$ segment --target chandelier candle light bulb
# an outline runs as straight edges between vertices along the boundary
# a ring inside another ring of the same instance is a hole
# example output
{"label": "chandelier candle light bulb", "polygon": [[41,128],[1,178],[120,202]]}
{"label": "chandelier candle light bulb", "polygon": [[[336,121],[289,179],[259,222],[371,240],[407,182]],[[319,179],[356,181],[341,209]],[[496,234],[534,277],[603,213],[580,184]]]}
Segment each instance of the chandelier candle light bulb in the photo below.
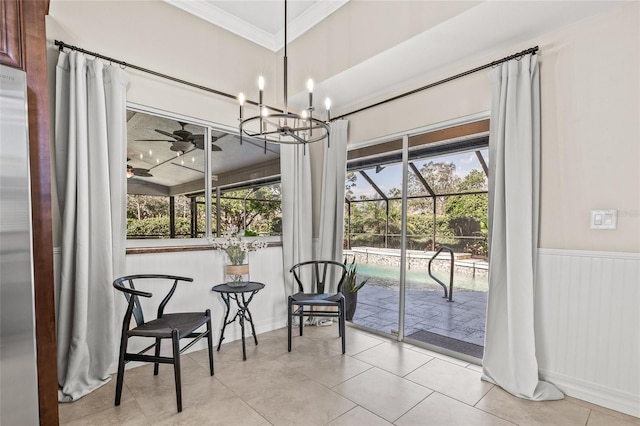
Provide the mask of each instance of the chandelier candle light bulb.
{"label": "chandelier candle light bulb", "polygon": [[246,99],[244,93],[240,92],[242,93],[239,93],[238,98],[240,109],[240,114],[239,112],[240,117],[240,121],[242,121],[243,117],[243,110],[244,104]]}
{"label": "chandelier candle light bulb", "polygon": [[330,98],[326,98],[325,101],[325,106],[327,114],[327,120],[329,123],[330,119],[330,112],[331,102]]}
{"label": "chandelier candle light bulb", "polygon": [[313,107],[312,104],[313,97],[313,93],[314,83],[312,79],[309,79],[307,82],[307,87],[309,94],[309,110],[311,111]]}

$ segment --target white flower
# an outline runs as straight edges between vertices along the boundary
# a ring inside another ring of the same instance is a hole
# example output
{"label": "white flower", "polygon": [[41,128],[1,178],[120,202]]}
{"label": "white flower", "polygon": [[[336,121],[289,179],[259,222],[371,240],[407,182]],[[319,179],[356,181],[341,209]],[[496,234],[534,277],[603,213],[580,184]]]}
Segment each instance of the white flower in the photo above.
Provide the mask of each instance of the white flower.
{"label": "white flower", "polygon": [[267,247],[266,243],[262,241],[254,241],[250,243],[242,239],[236,227],[230,227],[223,235],[224,240],[220,242],[214,242],[213,244],[216,249],[225,251],[232,264],[236,265],[243,264],[247,253],[251,251],[262,249]]}

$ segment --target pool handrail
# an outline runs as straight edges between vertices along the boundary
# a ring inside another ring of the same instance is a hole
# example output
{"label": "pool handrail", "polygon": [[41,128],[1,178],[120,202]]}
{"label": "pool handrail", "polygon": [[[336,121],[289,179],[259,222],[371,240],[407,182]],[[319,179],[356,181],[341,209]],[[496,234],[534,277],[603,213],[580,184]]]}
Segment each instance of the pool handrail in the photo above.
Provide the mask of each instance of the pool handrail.
{"label": "pool handrail", "polygon": [[[431,278],[442,286],[444,290],[444,294],[443,298],[447,298],[449,302],[453,302],[452,296],[453,292],[454,268],[455,258],[453,250],[447,246],[441,246],[439,250],[435,253],[429,261],[428,266],[428,273]],[[450,274],[449,291],[444,283],[433,275],[431,271],[431,267],[432,261],[443,251],[449,251],[451,258]]]}

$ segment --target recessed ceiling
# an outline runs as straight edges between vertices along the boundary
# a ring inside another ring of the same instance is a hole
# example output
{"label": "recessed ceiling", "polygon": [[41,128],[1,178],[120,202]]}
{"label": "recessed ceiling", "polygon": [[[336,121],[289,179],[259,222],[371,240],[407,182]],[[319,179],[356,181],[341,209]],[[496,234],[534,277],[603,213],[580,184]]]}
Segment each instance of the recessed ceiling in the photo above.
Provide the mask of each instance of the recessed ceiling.
{"label": "recessed ceiling", "polygon": [[[513,53],[514,46],[523,43],[522,49],[532,47],[545,39],[538,39],[548,33],[584,19],[606,12],[623,5],[629,1],[533,1],[485,1],[391,48],[323,81],[316,82],[313,95],[320,99],[330,96],[337,115],[357,106],[369,104],[401,91],[411,90],[430,81],[425,81],[424,76],[433,75],[443,69],[455,69],[461,62],[468,63],[476,58],[486,56],[487,52],[501,52],[496,54],[506,56]],[[306,93],[299,93],[289,99],[289,106],[299,110],[306,105]],[[477,62],[478,67],[486,62]]]}
{"label": "recessed ceiling", "polygon": [[[183,10],[273,51],[277,51],[284,47],[284,1],[264,0],[241,1],[189,0],[164,0],[168,3]],[[287,2],[287,41],[290,42],[306,32],[350,0],[299,0]]]}

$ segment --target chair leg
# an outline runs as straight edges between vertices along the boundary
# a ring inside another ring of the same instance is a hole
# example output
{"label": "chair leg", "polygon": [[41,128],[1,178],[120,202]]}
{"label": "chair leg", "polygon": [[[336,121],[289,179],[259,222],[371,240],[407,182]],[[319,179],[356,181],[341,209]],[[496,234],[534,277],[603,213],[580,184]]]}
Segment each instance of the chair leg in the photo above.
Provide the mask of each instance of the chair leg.
{"label": "chair leg", "polygon": [[287,316],[288,340],[288,352],[291,352],[292,340],[292,302],[290,297],[288,300],[287,311],[288,309]]}
{"label": "chair leg", "polygon": [[179,338],[178,331],[174,329],[172,332],[173,354],[174,373],[176,390],[177,409],[178,413],[182,411],[181,379],[180,351],[179,344]]}
{"label": "chair leg", "polygon": [[210,375],[213,376],[214,374],[214,368],[213,349],[212,329],[211,318],[211,314],[210,309],[206,309],[206,314],[209,318],[207,322],[207,326],[208,336],[207,335],[208,345],[209,362],[210,368]]}
{"label": "chair leg", "polygon": [[[157,338],[156,339],[155,356],[158,357],[160,356],[161,343],[161,339]],[[157,363],[154,363],[154,376],[157,376],[159,371],[159,363],[155,362]]]}
{"label": "chair leg", "polygon": [[127,337],[126,332],[123,332],[121,339],[118,367],[117,376],[116,388],[115,401],[115,406],[119,406],[121,401],[121,396],[123,384],[125,361],[125,355],[127,347]]}
{"label": "chair leg", "polygon": [[[304,318],[304,317],[305,316],[301,315],[299,317],[299,335],[302,336],[303,336]],[[301,313],[304,311],[304,306],[300,306],[296,309],[301,311]]]}
{"label": "chair leg", "polygon": [[339,318],[340,324],[339,328],[341,332],[342,346],[342,354],[345,354],[346,350],[346,335],[345,312],[345,302],[343,298],[340,303],[339,310]]}

